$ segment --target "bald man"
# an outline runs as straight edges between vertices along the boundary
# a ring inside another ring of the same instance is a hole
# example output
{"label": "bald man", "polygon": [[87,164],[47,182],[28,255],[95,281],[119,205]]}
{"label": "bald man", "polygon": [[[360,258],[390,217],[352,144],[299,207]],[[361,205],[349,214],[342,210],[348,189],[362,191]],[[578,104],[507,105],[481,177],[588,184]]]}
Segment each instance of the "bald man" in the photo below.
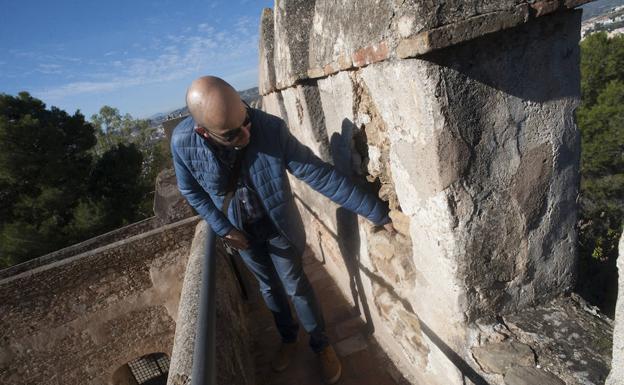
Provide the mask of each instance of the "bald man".
{"label": "bald man", "polygon": [[281,346],[272,362],[273,370],[284,371],[294,355],[299,325],[292,316],[287,297],[291,298],[299,320],[310,336],[309,345],[319,355],[323,377],[329,385],[337,382],[341,374],[340,362],[326,335],[322,313],[312,288],[303,270],[301,258],[305,247],[305,230],[295,203],[287,175],[287,171],[338,204],[369,219],[376,225],[384,225],[389,231],[393,231],[386,204],[358,187],[328,164],[322,161],[292,135],[282,119],[250,107],[242,102],[237,92],[222,79],[206,76],[195,80],[187,90],[186,100],[191,116],[180,123],[174,130],[171,146],[179,189],[189,202],[226,244],[238,250],[243,260],[258,280],[264,300],[271,311],[282,340]]}

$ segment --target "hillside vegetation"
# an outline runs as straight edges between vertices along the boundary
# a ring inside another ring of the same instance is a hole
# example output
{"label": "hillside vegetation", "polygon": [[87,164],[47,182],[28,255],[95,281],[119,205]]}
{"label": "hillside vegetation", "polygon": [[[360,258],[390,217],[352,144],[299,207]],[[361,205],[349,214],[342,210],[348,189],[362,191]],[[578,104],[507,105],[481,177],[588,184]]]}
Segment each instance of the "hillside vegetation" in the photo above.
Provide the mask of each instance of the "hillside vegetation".
{"label": "hillside vegetation", "polygon": [[591,34],[581,42],[581,84],[582,102],[577,111],[577,122],[581,132],[581,185],[579,233],[581,260],[578,290],[591,301],[599,306],[608,314],[613,314],[617,292],[617,279],[616,260],[618,252],[617,245],[622,229],[622,220],[624,213],[624,36],[607,37],[606,32]]}

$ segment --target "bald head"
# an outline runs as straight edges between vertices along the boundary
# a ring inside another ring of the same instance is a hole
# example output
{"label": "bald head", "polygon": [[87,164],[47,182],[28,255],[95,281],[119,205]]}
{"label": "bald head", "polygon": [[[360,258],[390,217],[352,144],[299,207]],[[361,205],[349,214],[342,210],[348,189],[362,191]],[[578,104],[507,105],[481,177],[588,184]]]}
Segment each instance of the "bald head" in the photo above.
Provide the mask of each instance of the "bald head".
{"label": "bald head", "polygon": [[205,128],[218,134],[240,126],[245,119],[245,106],[242,102],[239,95],[233,87],[223,80],[219,78],[211,76],[205,76],[199,78],[192,82],[186,94],[186,103],[188,108],[196,123]]}

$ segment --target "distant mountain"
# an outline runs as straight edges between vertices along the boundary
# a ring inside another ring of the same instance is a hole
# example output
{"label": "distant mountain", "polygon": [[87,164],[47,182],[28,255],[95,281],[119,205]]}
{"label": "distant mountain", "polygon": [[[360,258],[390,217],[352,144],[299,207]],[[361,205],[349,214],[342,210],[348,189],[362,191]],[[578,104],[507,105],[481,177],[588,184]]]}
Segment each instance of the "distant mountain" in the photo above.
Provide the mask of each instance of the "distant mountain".
{"label": "distant mountain", "polygon": [[[179,108],[168,112],[155,114],[148,118],[151,122],[151,126],[158,126],[162,124],[162,122],[173,118],[181,116],[185,116],[189,114],[188,109],[185,105],[184,107]],[[241,97],[241,99],[250,104],[256,101],[260,98],[259,93],[258,87],[254,87],[249,89],[238,91]]]}
{"label": "distant mountain", "polygon": [[241,99],[250,104],[258,99],[259,99],[259,92],[258,87],[254,87],[246,90],[240,91],[239,92]]}

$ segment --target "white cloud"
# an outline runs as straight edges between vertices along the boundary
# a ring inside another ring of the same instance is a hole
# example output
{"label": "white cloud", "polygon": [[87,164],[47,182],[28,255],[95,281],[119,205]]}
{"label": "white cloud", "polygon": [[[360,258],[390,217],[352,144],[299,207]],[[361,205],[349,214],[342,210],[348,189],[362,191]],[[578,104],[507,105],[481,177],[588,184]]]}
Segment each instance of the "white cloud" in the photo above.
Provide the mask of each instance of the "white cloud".
{"label": "white cloud", "polygon": [[63,72],[63,66],[59,64],[47,63],[39,63],[37,68],[36,71],[41,73],[44,74],[62,74]]}
{"label": "white cloud", "polygon": [[[249,33],[245,26],[247,20],[241,17],[234,27],[237,31],[233,33],[218,31],[206,24],[202,24],[197,27],[199,35],[166,35],[165,41],[154,39],[150,52],[157,52],[154,58],[135,57],[136,52],[122,51],[123,56],[114,60],[90,61],[88,72],[78,76],[77,80],[59,86],[42,89],[34,93],[45,100],[54,101],[65,97],[86,94],[106,93],[130,87],[170,81],[183,78],[219,66],[226,66],[230,63],[239,63],[243,59],[248,60],[249,53],[257,50],[257,35]],[[231,78],[248,76],[257,69],[248,69],[244,73],[234,74]],[[48,64],[47,70],[62,70],[54,64]],[[103,58],[111,56],[106,53]]]}

